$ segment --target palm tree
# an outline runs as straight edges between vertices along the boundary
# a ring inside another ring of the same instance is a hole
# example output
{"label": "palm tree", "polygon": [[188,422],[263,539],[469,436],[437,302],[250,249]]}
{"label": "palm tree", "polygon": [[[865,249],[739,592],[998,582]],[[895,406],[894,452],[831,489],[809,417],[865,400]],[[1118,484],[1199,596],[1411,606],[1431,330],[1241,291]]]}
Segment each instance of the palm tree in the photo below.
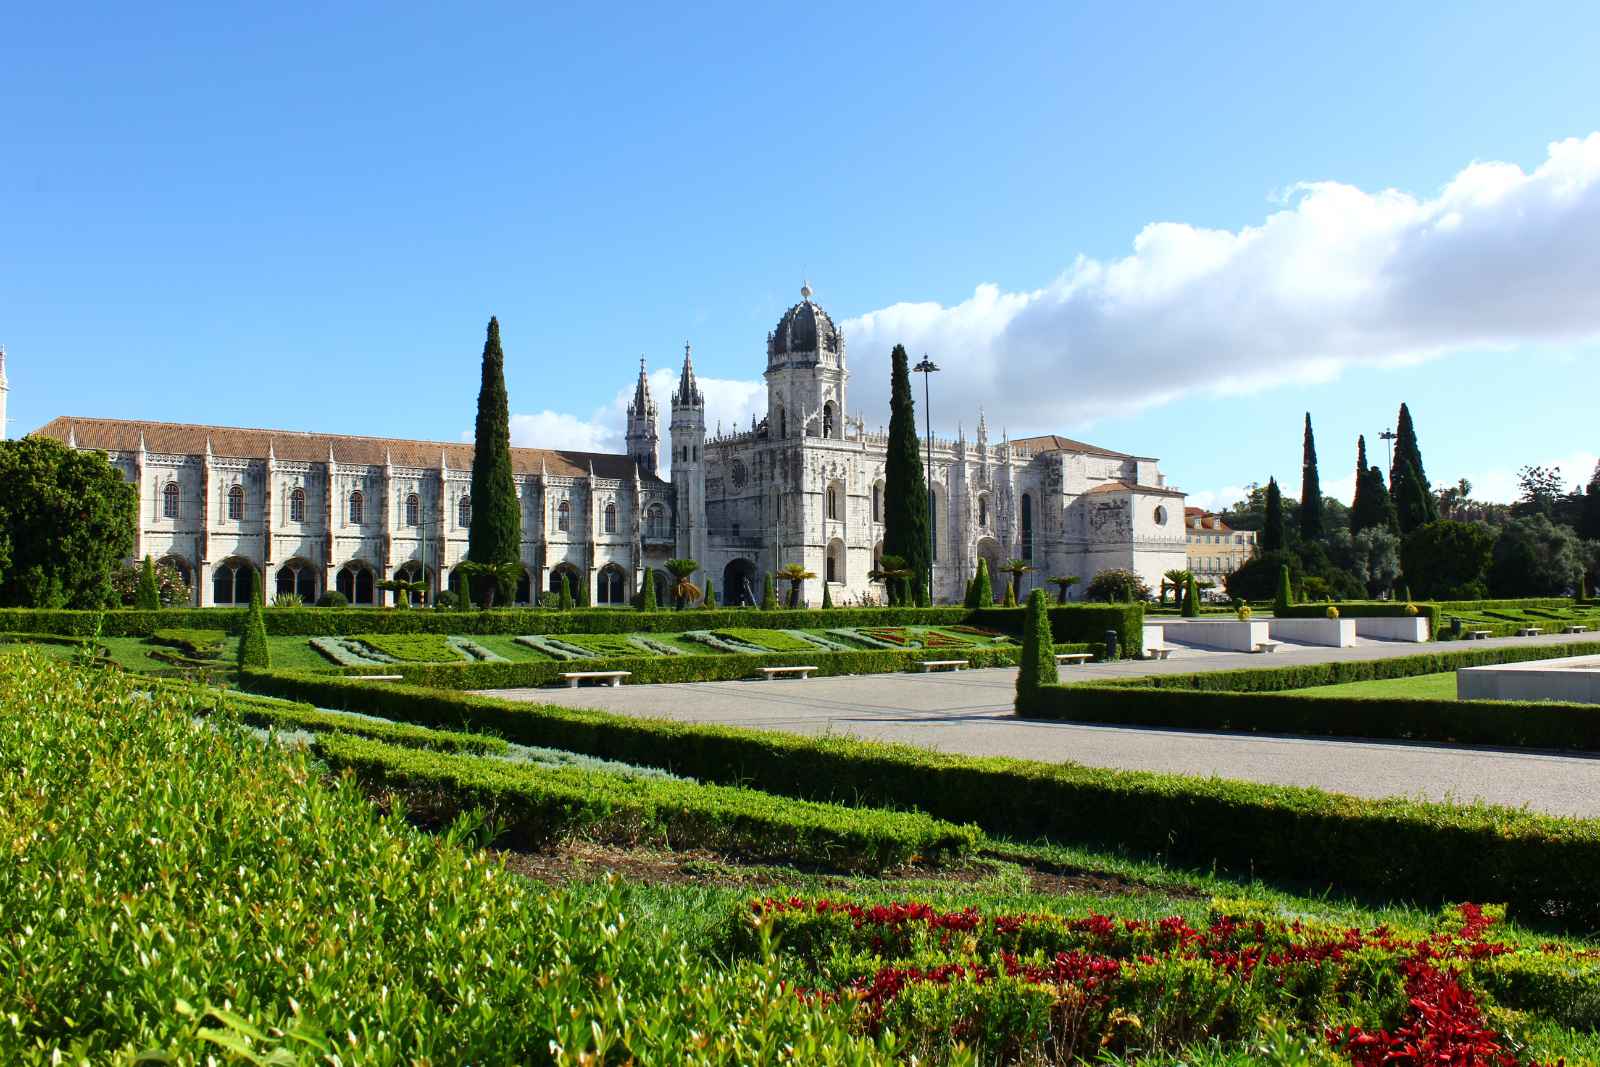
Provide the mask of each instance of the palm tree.
{"label": "palm tree", "polygon": [[492,608],[496,590],[501,584],[514,585],[523,573],[522,564],[516,561],[509,561],[497,563],[483,563],[467,560],[459,564],[457,569],[466,581],[469,589],[473,578],[480,577],[489,579],[482,583],[484,591],[483,610]]}
{"label": "palm tree", "polygon": [[1160,603],[1164,605],[1167,587],[1170,585],[1174,592],[1175,603],[1181,606],[1181,602],[1188,583],[1193,573],[1186,569],[1174,569],[1164,572],[1163,576],[1164,580],[1161,590]]}
{"label": "palm tree", "polygon": [[1050,583],[1058,586],[1058,604],[1067,604],[1068,596],[1068,590],[1073,586],[1079,583],[1080,579],[1077,575],[1067,575],[1063,576],[1054,576],[1049,579]]}
{"label": "palm tree", "polygon": [[779,580],[790,582],[791,587],[789,597],[789,609],[795,609],[800,606],[800,597],[804,582],[817,577],[815,573],[806,569],[803,564],[793,563],[787,565],[776,572],[775,577]]}
{"label": "palm tree", "polygon": [[1013,607],[1020,601],[1020,585],[1023,574],[1030,572],[1035,568],[1027,560],[1016,558],[1011,558],[1001,565],[1000,570],[1011,575],[1010,590],[1008,599]]}
{"label": "palm tree", "polygon": [[685,558],[667,560],[663,565],[675,581],[671,590],[676,610],[682,610],[694,601],[701,598],[701,589],[691,581],[692,577],[701,567],[697,560]]}
{"label": "palm tree", "polygon": [[427,586],[423,581],[409,581],[402,579],[396,578],[382,580],[376,583],[378,588],[395,591],[396,607],[401,608],[411,608],[411,596],[424,594]]}
{"label": "palm tree", "polygon": [[896,604],[905,600],[905,582],[914,575],[904,558],[893,555],[882,555],[876,568],[868,573],[869,580],[885,582],[889,604]]}

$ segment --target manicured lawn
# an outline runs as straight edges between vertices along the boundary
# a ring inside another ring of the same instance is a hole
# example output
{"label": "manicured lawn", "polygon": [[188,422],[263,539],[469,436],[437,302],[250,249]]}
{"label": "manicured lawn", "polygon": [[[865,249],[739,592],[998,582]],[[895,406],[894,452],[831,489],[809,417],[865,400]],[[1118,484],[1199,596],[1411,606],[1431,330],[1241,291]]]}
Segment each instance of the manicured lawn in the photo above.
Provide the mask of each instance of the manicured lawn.
{"label": "manicured lawn", "polygon": [[1455,672],[1450,671],[1403,678],[1366,681],[1323,686],[1294,691],[1292,695],[1317,698],[1324,697],[1371,699],[1386,699],[1453,700],[1457,698]]}

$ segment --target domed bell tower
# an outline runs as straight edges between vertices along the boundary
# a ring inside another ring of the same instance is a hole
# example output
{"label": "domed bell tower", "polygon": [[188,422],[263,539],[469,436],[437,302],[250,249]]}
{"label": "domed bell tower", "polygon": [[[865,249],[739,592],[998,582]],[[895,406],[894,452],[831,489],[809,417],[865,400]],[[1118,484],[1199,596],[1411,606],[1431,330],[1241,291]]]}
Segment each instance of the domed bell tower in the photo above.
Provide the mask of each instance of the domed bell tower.
{"label": "domed bell tower", "polygon": [[671,477],[675,492],[677,556],[706,562],[706,502],[703,452],[706,434],[705,402],[694,377],[691,346],[686,342],[684,361],[677,388],[672,397],[670,431],[672,452]]}
{"label": "domed bell tower", "polygon": [[772,438],[789,439],[811,436],[843,439],[847,378],[844,337],[821,306],[812,301],[812,291],[808,283],[801,287],[802,301],[786,312],[768,339],[768,366],[764,376],[768,387],[768,432]]}

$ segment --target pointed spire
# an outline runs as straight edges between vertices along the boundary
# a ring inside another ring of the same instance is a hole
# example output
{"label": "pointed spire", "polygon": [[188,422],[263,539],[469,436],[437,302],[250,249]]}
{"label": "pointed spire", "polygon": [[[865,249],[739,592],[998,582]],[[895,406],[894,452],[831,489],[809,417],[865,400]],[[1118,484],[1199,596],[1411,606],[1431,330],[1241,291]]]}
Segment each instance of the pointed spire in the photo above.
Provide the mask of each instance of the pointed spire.
{"label": "pointed spire", "polygon": [[651,399],[645,358],[640,356],[640,367],[634,399],[629,409],[629,416],[641,417],[650,413],[654,406]]}
{"label": "pointed spire", "polygon": [[392,467],[392,451],[390,447],[386,446],[385,451],[385,467]]}
{"label": "pointed spire", "polygon": [[205,456],[209,458],[213,455],[212,440],[211,435],[208,433],[206,437]]}
{"label": "pointed spire", "polygon": [[76,448],[75,426],[69,423],[69,430],[68,443],[69,447]]}
{"label": "pointed spire", "polygon": [[703,404],[703,397],[696,383],[692,363],[692,348],[689,342],[685,342],[685,357],[674,402],[678,406],[695,406]]}
{"label": "pointed spire", "polygon": [[[275,461],[275,439],[269,435],[268,461],[270,462]],[[141,448],[142,446],[142,432],[141,434]]]}
{"label": "pointed spire", "polygon": [[141,454],[147,452],[146,440],[142,426],[139,433],[139,441],[138,450]]}

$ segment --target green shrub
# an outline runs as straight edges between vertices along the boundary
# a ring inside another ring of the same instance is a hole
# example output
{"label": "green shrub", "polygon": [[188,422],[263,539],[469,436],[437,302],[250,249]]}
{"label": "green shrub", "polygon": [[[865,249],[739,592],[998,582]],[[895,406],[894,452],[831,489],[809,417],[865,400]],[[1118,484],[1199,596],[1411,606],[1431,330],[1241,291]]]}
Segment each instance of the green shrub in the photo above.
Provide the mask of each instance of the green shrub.
{"label": "green shrub", "polygon": [[986,557],[979,556],[974,580],[975,585],[972,608],[988,609],[994,606],[994,597],[992,583],[992,577],[989,571]]}
{"label": "green shrub", "polygon": [[1456,807],[1401,799],[1369,800],[1304,788],[952,754],[834,737],[810,738],[771,732],[642,719],[550,705],[541,706],[403,685],[381,686],[318,675],[251,671],[243,676],[249,687],[327,706],[373,711],[425,725],[447,727],[465,723],[518,741],[670,770],[707,782],[740,783],[763,791],[806,799],[918,809],[951,822],[976,824],[991,833],[1025,839],[1040,838],[1160,855],[1173,862],[1407,899],[1510,901],[1513,913],[1578,929],[1600,925],[1600,821],[1568,819],[1488,806]]}
{"label": "green shrub", "polygon": [[572,645],[600,656],[628,656],[637,657],[644,654],[644,650],[632,642],[625,634],[563,634],[559,639],[562,643]]}
{"label": "green shrub", "polygon": [[216,630],[164,629],[154,631],[149,639],[152,643],[177,648],[197,658],[206,658],[215,657],[221,650],[227,636],[225,632]]}
{"label": "green shrub", "polygon": [[816,652],[819,648],[813,643],[779,631],[744,628],[726,628],[713,631],[714,636],[742,642],[774,652]]}
{"label": "green shrub", "polygon": [[464,659],[457,649],[448,642],[446,636],[432,633],[416,633],[412,634],[361,634],[354,637],[360,643],[393,660],[400,662],[431,663],[461,663]]}
{"label": "green shrub", "polygon": [[1274,602],[1274,613],[1286,615],[1289,609],[1294,603],[1289,568],[1286,564],[1279,567],[1278,582]]}
{"label": "green shrub", "polygon": [[135,608],[144,611],[159,611],[162,607],[155,567],[152,557],[147,554],[144,558],[139,582],[135,597]]}
{"label": "green shrub", "polygon": [[1022,647],[1016,684],[1016,699],[1019,706],[1026,704],[1042,686],[1055,684],[1059,681],[1048,611],[1048,600],[1043,590],[1035,589],[1028,597]]}
{"label": "green shrub", "polygon": [[238,664],[240,668],[264,668],[270,666],[270,649],[267,639],[259,575],[251,568],[251,599],[238,649]]}
{"label": "green shrub", "polygon": [[774,612],[778,610],[774,577],[771,573],[767,573],[764,578],[760,610],[764,612]]}
{"label": "green shrub", "polygon": [[[335,589],[330,589],[321,594],[315,603],[318,608],[345,608],[349,606],[348,598],[342,593]],[[455,594],[451,593],[452,599]]]}
{"label": "green shrub", "polygon": [[657,778],[630,777],[590,770],[555,770],[476,757],[431,752],[334,734],[318,740],[317,751],[332,767],[352,769],[369,787],[403,790],[412,799],[411,811],[432,804],[426,815],[448,818],[478,807],[518,845],[529,846],[575,834],[627,843],[668,841],[676,848],[709,848],[743,855],[842,867],[881,868],[903,864],[915,857],[933,860],[961,857],[976,847],[978,832],[913,813],[880,811],[782,798],[748,789]]}
{"label": "green shrub", "polygon": [[143,694],[140,681],[118,672],[82,671],[26,654],[0,657],[0,831],[9,851],[0,872],[4,975],[0,982],[0,1063],[127,1063],[139,1058],[180,1063],[553,1063],[560,1056],[658,1066],[683,1063],[686,1047],[708,1063],[765,1062],[776,1048],[796,1062],[834,1065],[896,1062],[888,1049],[850,1034],[847,1013],[778,991],[761,966],[717,963],[685,949],[683,935],[647,918],[621,889],[548,889],[510,873],[495,855],[469,846],[477,829],[465,821],[434,837],[418,833],[398,816],[380,817],[352,784],[327,784],[303,752],[264,745],[240,729],[195,726],[193,705],[174,693]]}
{"label": "green shrub", "polygon": [[639,611],[647,613],[653,613],[657,611],[657,603],[654,576],[653,572],[647,568],[643,576]]}

